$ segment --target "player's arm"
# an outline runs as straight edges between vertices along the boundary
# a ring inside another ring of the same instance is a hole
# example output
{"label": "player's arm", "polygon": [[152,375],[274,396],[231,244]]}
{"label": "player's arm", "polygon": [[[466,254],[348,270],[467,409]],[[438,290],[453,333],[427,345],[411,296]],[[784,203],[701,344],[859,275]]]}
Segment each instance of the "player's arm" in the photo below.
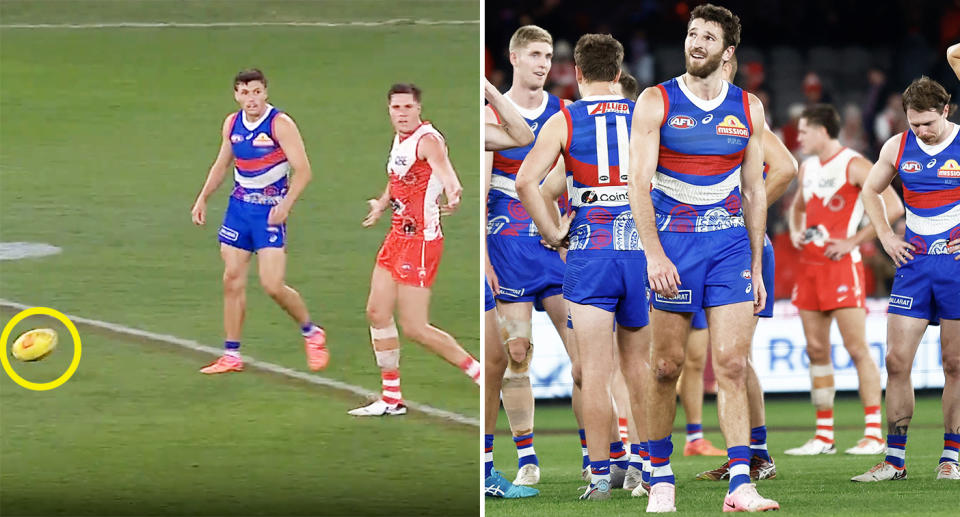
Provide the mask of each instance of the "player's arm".
{"label": "player's arm", "polygon": [[[486,234],[489,222],[489,215],[488,206],[489,194],[492,178],[493,157],[494,153],[487,150],[484,154],[484,162],[483,167],[485,192],[484,193],[483,201],[485,208],[484,212],[483,227],[484,236]],[[483,238],[484,244],[483,250],[485,274],[486,278],[489,283],[494,294],[499,294],[499,285],[498,278],[490,260],[487,245],[487,239]],[[491,105],[484,107],[484,114],[485,124],[498,123],[497,118],[493,111]]]}
{"label": "player's arm", "polygon": [[640,239],[646,254],[648,275],[651,289],[662,296],[673,297],[678,294],[678,286],[681,282],[677,269],[665,254],[658,236],[653,205],[650,193],[652,182],[658,161],[661,123],[665,116],[663,101],[659,88],[651,87],[645,89],[637,100],[632,119],[629,155],[628,194],[631,210]]}
{"label": "player's arm", "polygon": [[431,133],[422,137],[418,146],[418,154],[417,158],[426,160],[433,172],[437,174],[443,187],[446,198],[446,203],[441,209],[445,214],[449,214],[457,209],[461,200],[462,186],[446,152],[446,147],[440,139]]}
{"label": "player's arm", "polygon": [[[864,242],[871,240],[877,236],[875,225],[870,222],[848,239],[830,239],[825,250],[825,254],[829,259],[838,260]],[[885,207],[885,218],[890,225],[904,214],[904,207],[892,186],[888,185],[882,192],[881,196]],[[854,157],[848,165],[849,182],[853,185],[862,189],[873,164],[863,157]]]}
{"label": "player's arm", "polygon": [[231,127],[234,115],[230,114],[223,122],[221,133],[222,139],[218,154],[208,173],[206,180],[191,210],[193,224],[201,225],[205,224],[206,203],[210,195],[217,190],[223,181],[233,157],[232,146],[230,140]]}
{"label": "player's arm", "polygon": [[805,227],[805,204],[803,190],[803,180],[804,172],[802,164],[799,169],[797,187],[787,218],[789,228],[791,243],[797,249],[801,249],[803,245]]}
{"label": "player's arm", "polygon": [[521,115],[501,93],[485,78],[484,94],[487,100],[500,117],[499,123],[486,122],[484,134],[485,142],[485,150],[490,151],[526,146],[534,141],[535,135]]}
{"label": "player's arm", "polygon": [[885,207],[885,200],[881,194],[889,188],[892,181],[897,173],[896,162],[900,147],[903,134],[899,134],[890,138],[883,146],[877,161],[870,170],[863,184],[861,192],[861,199],[866,213],[872,223],[885,251],[894,261],[897,266],[902,265],[913,258],[912,253],[914,247],[895,234],[888,219],[884,216],[887,211]]}
{"label": "player's arm", "polygon": [[947,59],[950,66],[960,80],[960,43],[957,43],[948,48],[947,53]]}
{"label": "player's arm", "polygon": [[369,211],[367,215],[361,223],[363,227],[368,227],[372,226],[377,222],[379,218],[389,205],[390,199],[390,189],[389,178],[388,178],[386,187],[381,195],[376,198],[368,199]]}
{"label": "player's arm", "polygon": [[301,135],[294,121],[284,112],[275,117],[273,130],[278,142],[294,172],[286,194],[281,202],[272,208],[268,217],[268,224],[280,224],[285,222],[293,205],[302,193],[312,178],[312,172]]}
{"label": "player's arm", "polygon": [[551,246],[559,246],[566,237],[573,215],[572,211],[560,219],[559,223],[553,219],[550,208],[541,196],[540,183],[555,165],[567,138],[567,127],[565,117],[561,111],[551,116],[543,126],[533,147],[523,161],[517,173],[516,182],[516,189],[521,202],[533,220],[547,244]]}
{"label": "player's arm", "polygon": [[754,296],[754,309],[755,313],[763,309],[766,303],[766,293],[762,278],[762,253],[767,209],[766,192],[762,173],[763,165],[763,135],[765,131],[765,122],[763,106],[756,96],[748,93],[750,114],[754,131],[748,140],[741,171],[741,189],[744,218],[750,241],[752,259],[751,272]]}
{"label": "player's arm", "polygon": [[768,208],[781,197],[798,173],[798,162],[773,131],[765,130],[762,137],[764,161],[768,164],[769,170],[765,182],[766,199]]}
{"label": "player's arm", "polygon": [[561,216],[558,201],[559,197],[567,190],[566,176],[566,172],[562,158],[556,161],[557,162],[540,185],[540,194],[543,201],[550,209],[551,218],[555,223],[559,225]]}

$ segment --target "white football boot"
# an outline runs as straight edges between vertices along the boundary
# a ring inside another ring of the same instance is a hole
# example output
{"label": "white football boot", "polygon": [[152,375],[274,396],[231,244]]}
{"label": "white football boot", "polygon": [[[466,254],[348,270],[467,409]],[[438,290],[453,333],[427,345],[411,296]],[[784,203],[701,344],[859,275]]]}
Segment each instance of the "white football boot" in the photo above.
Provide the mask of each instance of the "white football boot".
{"label": "white football boot", "polygon": [[406,406],[401,403],[395,406],[388,404],[380,398],[368,405],[348,411],[348,414],[354,416],[393,416],[406,414],[407,410]]}
{"label": "white football boot", "polygon": [[905,479],[907,476],[906,468],[898,469],[885,461],[882,461],[863,474],[851,478],[851,481],[860,482],[873,482],[891,480],[891,481]]}
{"label": "white football boot", "polygon": [[803,446],[786,450],[784,454],[798,456],[810,456],[824,454],[836,454],[836,448],[834,444],[825,442],[816,438],[808,440]]}
{"label": "white football boot", "polygon": [[884,443],[873,438],[864,437],[859,440],[856,446],[846,449],[844,454],[861,455],[877,455],[885,452],[886,448]]}
{"label": "white football boot", "polygon": [[647,513],[663,513],[676,512],[675,501],[675,485],[669,483],[661,482],[652,486],[650,490],[648,504],[646,510]]}
{"label": "white football boot", "polygon": [[537,484],[540,480],[540,466],[533,464],[527,464],[520,468],[513,483],[514,485],[523,486],[528,486]]}
{"label": "white football boot", "polygon": [[960,466],[954,462],[941,462],[937,468],[937,475],[936,479],[960,480]]}

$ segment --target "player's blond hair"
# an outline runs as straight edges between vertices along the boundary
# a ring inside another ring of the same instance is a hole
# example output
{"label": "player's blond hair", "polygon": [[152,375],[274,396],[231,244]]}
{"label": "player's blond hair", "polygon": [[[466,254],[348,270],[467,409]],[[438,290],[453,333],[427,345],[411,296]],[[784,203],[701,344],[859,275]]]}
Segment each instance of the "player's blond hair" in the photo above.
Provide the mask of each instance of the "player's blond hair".
{"label": "player's blond hair", "polygon": [[539,26],[533,25],[525,25],[517,29],[512,36],[509,43],[509,52],[515,52],[524,48],[530,44],[536,42],[543,42],[553,46],[553,39],[549,32]]}

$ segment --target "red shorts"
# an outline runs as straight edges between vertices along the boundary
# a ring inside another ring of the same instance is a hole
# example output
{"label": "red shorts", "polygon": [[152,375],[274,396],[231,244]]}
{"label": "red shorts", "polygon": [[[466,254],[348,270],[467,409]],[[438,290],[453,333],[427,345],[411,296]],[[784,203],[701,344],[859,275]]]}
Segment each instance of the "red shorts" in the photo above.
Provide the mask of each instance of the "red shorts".
{"label": "red shorts", "polygon": [[397,283],[418,287],[430,287],[436,275],[443,249],[443,238],[426,241],[421,237],[412,237],[396,234],[391,232],[386,237],[377,255],[377,265],[391,272],[393,278]]}
{"label": "red shorts", "polygon": [[862,261],[855,262],[848,256],[839,261],[833,261],[823,264],[806,264],[798,275],[792,294],[792,302],[798,309],[825,312],[840,308],[865,307],[865,292],[863,287],[865,281],[864,270]]}

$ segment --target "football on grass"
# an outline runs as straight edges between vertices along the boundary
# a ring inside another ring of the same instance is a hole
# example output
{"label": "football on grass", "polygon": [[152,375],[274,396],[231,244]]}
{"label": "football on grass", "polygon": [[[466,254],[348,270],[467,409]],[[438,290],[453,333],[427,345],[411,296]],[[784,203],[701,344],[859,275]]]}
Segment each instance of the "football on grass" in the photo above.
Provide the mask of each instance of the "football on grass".
{"label": "football on grass", "polygon": [[14,343],[12,347],[12,353],[15,358],[22,361],[35,361],[43,359],[53,352],[58,342],[58,335],[55,330],[47,328],[31,330],[19,336]]}

